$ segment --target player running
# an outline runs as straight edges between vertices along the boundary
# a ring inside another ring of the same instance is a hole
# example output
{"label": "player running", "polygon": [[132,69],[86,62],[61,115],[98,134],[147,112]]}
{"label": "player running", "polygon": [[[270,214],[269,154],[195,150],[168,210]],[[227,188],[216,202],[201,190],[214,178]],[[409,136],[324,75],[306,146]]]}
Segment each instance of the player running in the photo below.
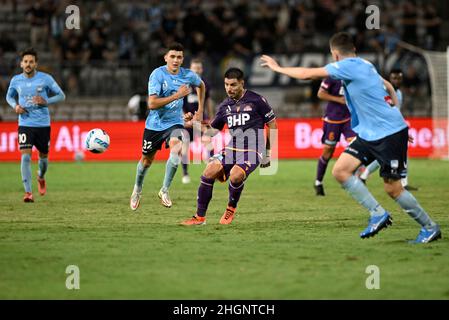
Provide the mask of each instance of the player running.
{"label": "player running", "polygon": [[46,195],[47,187],[45,177],[48,166],[48,157],[51,131],[49,105],[57,103],[65,99],[65,95],[51,75],[37,70],[38,62],[38,57],[37,53],[32,47],[23,51],[20,55],[21,59],[20,66],[23,72],[13,77],[9,85],[6,97],[7,102],[15,111],[19,115],[18,120],[18,141],[21,154],[21,174],[25,192],[23,202],[34,202],[32,191],[31,175],[31,162],[32,148],[34,145],[39,152],[37,179],[38,181],[38,190],[41,196]]}
{"label": "player running", "polygon": [[328,77],[322,81],[317,96],[323,100],[328,101],[323,119],[323,135],[321,140],[323,145],[323,151],[318,161],[316,178],[314,186],[317,197],[325,195],[323,183],[323,179],[329,162],[333,155],[337,144],[340,140],[341,135],[343,134],[347,141],[351,141],[356,135],[354,131],[352,131],[350,121],[350,114],[344,98],[343,87],[341,81]]}
{"label": "player running", "polygon": [[225,89],[228,97],[219,105],[217,113],[211,124],[212,131],[211,136],[219,132],[227,124],[232,138],[227,146],[209,162],[202,175],[197,198],[197,212],[193,217],[180,223],[184,225],[201,225],[206,223],[206,212],[212,196],[213,186],[216,180],[223,182],[229,179],[229,199],[227,207],[220,220],[220,224],[230,224],[234,219],[237,206],[247,178],[261,163],[261,167],[268,167],[270,163],[270,153],[271,147],[270,130],[268,130],[267,139],[265,144],[263,132],[265,125],[270,129],[277,129],[275,114],[265,98],[254,92],[244,88],[244,74],[239,68],[230,68],[225,72],[224,79]]}
{"label": "player running", "polygon": [[421,225],[421,229],[414,243],[427,243],[441,238],[440,226],[434,222],[420,205],[411,193],[403,188],[400,179],[406,176],[406,170],[408,138],[408,128],[398,108],[393,108],[384,100],[387,95],[391,96],[394,106],[398,103],[395,91],[392,85],[381,77],[371,63],[356,56],[354,45],[351,35],[342,31],[334,35],[330,40],[330,48],[334,62],[320,68],[282,67],[272,58],[266,55],[262,56],[262,66],[268,67],[274,71],[299,79],[324,78],[329,76],[335,79],[343,80],[345,98],[351,113],[351,127],[358,135],[340,156],[335,165],[332,173],[335,178],[350,195],[370,212],[368,227],[359,234],[362,239],[373,236],[392,223],[390,214],[379,204],[366,187],[353,173],[362,164],[366,165],[374,160],[378,160],[381,166],[380,173],[384,180],[384,188],[388,195],[393,199],[415,220]]}
{"label": "player running", "polygon": [[150,111],[146,121],[142,145],[142,156],[138,164],[134,188],[130,200],[130,207],[134,212],[139,207],[144,179],[148,169],[151,165],[157,152],[164,144],[170,148],[170,155],[166,163],[166,169],[163,184],[158,194],[162,205],[169,208],[172,204],[168,191],[181,159],[182,142],[184,134],[183,98],[191,92],[191,86],[197,87],[199,99],[198,113],[194,117],[201,122],[204,103],[205,85],[198,75],[192,71],[181,67],[184,57],[184,47],[177,42],[168,47],[164,57],[166,64],[154,70],[149,77],[148,92],[148,107]]}

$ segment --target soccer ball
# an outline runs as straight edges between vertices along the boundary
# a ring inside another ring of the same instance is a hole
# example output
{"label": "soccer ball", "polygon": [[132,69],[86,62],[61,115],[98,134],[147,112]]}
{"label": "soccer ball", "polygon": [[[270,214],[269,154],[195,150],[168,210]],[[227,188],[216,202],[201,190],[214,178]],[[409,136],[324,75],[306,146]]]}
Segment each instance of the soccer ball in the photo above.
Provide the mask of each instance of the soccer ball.
{"label": "soccer ball", "polygon": [[110,142],[110,138],[108,134],[103,130],[98,128],[96,128],[89,131],[86,137],[85,144],[86,149],[91,152],[94,153],[102,153],[108,149]]}

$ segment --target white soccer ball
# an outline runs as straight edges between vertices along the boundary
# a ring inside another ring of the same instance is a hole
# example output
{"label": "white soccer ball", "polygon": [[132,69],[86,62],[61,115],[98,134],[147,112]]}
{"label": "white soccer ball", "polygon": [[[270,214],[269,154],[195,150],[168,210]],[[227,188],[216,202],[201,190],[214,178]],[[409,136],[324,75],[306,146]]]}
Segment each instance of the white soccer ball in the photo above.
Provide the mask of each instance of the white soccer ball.
{"label": "white soccer ball", "polygon": [[102,153],[108,149],[110,142],[110,138],[108,134],[103,130],[98,128],[96,128],[89,131],[86,137],[85,144],[86,149],[91,152],[94,153]]}

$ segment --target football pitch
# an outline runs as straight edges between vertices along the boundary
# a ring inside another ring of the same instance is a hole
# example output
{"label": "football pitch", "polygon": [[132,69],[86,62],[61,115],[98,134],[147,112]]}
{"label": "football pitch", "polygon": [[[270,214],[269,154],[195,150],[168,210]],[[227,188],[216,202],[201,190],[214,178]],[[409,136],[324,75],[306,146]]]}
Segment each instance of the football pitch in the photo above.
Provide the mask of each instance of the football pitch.
{"label": "football pitch", "polygon": [[[23,189],[20,176],[20,163],[0,163],[0,299],[449,299],[449,162],[433,160],[414,160],[410,162],[410,184],[421,187],[414,194],[422,205],[441,226],[444,239],[425,245],[412,245],[406,242],[417,236],[420,227],[385,194],[377,172],[368,182],[369,188],[381,203],[393,216],[393,226],[381,231],[376,237],[363,240],[358,235],[366,226],[368,215],[331,177],[332,160],[325,179],[326,197],[315,197],[313,187],[317,161],[280,161],[277,175],[260,177],[258,170],[247,180],[238,209],[238,215],[231,225],[222,226],[218,222],[226,206],[228,194],[227,184],[216,183],[206,226],[188,227],[178,226],[179,222],[194,214],[199,178],[204,165],[190,166],[192,184],[182,185],[180,167],[170,191],[174,206],[168,209],[161,206],[157,194],[163,178],[165,163],[155,163],[146,176],[141,206],[135,214],[129,207],[129,199],[134,182],[136,162],[87,163],[50,163],[47,176],[48,194],[43,197],[38,195],[36,181],[32,180],[35,203],[22,203]],[[70,265],[78,266],[80,273],[80,290],[66,289],[66,268]],[[366,289],[367,266],[378,266],[380,289]],[[34,160],[33,179],[38,165]]]}

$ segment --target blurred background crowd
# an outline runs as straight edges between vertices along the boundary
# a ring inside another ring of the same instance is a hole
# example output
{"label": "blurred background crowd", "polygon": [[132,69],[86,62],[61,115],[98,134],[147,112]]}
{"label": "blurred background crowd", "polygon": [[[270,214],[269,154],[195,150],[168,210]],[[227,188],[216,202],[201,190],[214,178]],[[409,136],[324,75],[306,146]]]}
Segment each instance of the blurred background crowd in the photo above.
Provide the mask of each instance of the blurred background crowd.
{"label": "blurred background crowd", "polygon": [[[428,76],[424,60],[417,54],[403,49],[399,44],[401,40],[427,50],[446,50],[448,42],[449,1],[394,0],[376,1],[342,0],[203,0],[94,1],[46,0],[0,0],[0,94],[4,97],[11,76],[19,71],[17,53],[26,47],[32,46],[39,50],[41,70],[50,72],[62,85],[68,96],[67,104],[96,105],[99,109],[104,101],[105,109],[115,104],[117,113],[124,101],[136,93],[145,94],[148,77],[152,69],[164,63],[162,57],[165,45],[176,40],[186,47],[185,67],[192,57],[201,58],[205,66],[205,75],[212,85],[214,98],[218,101],[224,94],[221,77],[224,69],[232,63],[251,66],[255,57],[262,53],[292,55],[290,54],[319,53],[328,56],[328,38],[337,31],[349,31],[355,36],[357,51],[365,53],[373,53],[385,62],[377,66],[383,73],[394,67],[401,67],[404,71],[403,92],[407,98],[406,115],[428,115],[430,107]],[[306,90],[307,94],[279,99],[276,107],[282,116],[314,116],[309,105],[314,103],[314,83],[302,83],[296,88],[287,88],[286,92]],[[370,3],[380,7],[380,30],[367,30],[365,23],[367,16],[365,9]],[[80,30],[66,28],[66,7],[75,3],[80,9]],[[282,108],[289,103],[294,105],[290,108]],[[66,121],[63,112],[57,115]],[[93,112],[85,111],[91,119]]]}

